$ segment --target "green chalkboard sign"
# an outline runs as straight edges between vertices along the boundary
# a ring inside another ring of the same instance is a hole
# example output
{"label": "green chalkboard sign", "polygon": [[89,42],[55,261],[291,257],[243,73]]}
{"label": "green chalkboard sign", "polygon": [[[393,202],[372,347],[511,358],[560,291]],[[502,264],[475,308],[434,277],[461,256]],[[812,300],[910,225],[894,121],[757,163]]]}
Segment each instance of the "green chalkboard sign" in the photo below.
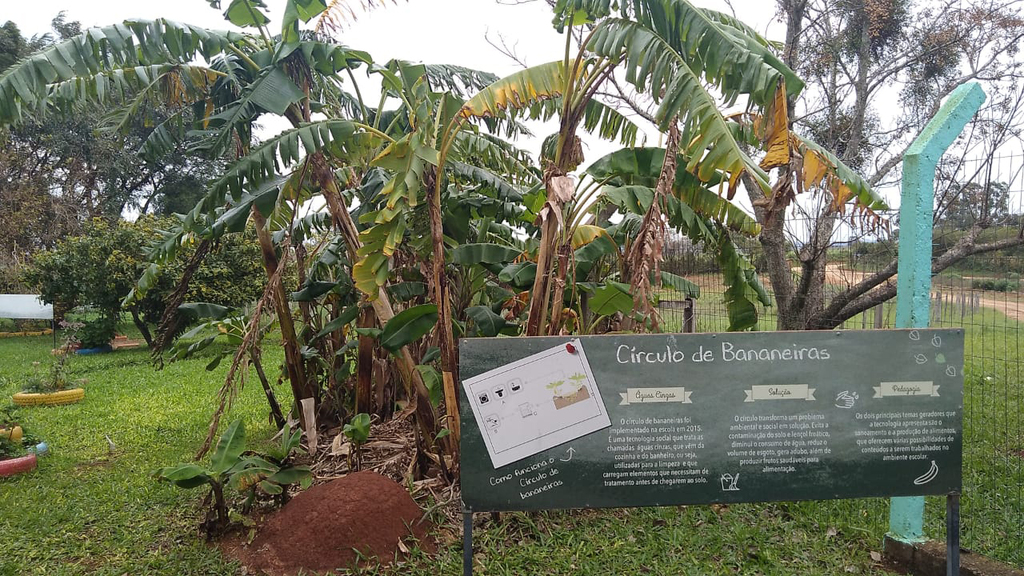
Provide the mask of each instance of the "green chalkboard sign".
{"label": "green chalkboard sign", "polygon": [[963,337],[962,330],[893,330],[463,339],[460,349],[462,435],[461,472],[463,501],[471,511],[489,511],[642,506],[944,494],[960,490],[962,453]]}

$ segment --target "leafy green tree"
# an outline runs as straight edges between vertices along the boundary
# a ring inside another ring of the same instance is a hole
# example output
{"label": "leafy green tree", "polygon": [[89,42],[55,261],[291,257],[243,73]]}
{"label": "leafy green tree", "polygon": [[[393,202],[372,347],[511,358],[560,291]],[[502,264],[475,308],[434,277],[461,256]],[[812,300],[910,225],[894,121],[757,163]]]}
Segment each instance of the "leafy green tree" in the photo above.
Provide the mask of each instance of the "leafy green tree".
{"label": "leafy green tree", "polygon": [[[17,281],[19,266],[36,250],[53,247],[59,239],[80,232],[83,222],[93,217],[118,218],[128,210],[168,215],[175,212],[187,212],[201,195],[206,183],[222,163],[216,158],[204,158],[180,145],[158,154],[139,155],[138,151],[165,113],[158,103],[150,101],[134,102],[138,112],[131,122],[123,125],[120,134],[107,129],[108,117],[92,106],[77,106],[70,115],[49,114],[34,118],[20,125],[0,129],[0,203],[4,208],[0,213],[0,273],[7,290],[25,290]],[[68,22],[62,13],[52,20],[53,33],[26,39],[11,21],[0,28],[0,71],[38,50],[50,47],[82,32],[77,22]]]}
{"label": "leafy green tree", "polygon": [[[62,315],[78,305],[94,306],[106,317],[117,320],[123,311],[129,313],[148,343],[153,344],[148,326],[160,318],[165,297],[173,288],[179,271],[188,255],[187,249],[165,271],[165,276],[142,298],[122,308],[122,302],[135,286],[137,280],[147,267],[146,248],[160,239],[160,228],[166,227],[171,221],[143,218],[136,222],[122,221],[112,224],[98,218],[86,222],[82,235],[69,237],[60,241],[53,249],[38,251],[24,272],[24,281],[39,292],[43,300],[54,305],[57,314]],[[225,238],[199,269],[190,288],[190,299],[240,308],[257,298],[263,292],[259,274],[259,253],[254,234]]]}
{"label": "leafy green tree", "polygon": [[18,61],[18,59],[27,53],[27,43],[16,24],[11,21],[7,21],[0,29],[0,71],[4,70]]}
{"label": "leafy green tree", "polygon": [[988,182],[984,185],[971,182],[959,186],[953,185],[953,189],[948,195],[952,198],[944,203],[944,209],[938,219],[938,224],[952,227],[959,230],[967,230],[978,224],[984,228],[1009,225],[1013,223],[1009,207],[1009,185],[1004,182]]}

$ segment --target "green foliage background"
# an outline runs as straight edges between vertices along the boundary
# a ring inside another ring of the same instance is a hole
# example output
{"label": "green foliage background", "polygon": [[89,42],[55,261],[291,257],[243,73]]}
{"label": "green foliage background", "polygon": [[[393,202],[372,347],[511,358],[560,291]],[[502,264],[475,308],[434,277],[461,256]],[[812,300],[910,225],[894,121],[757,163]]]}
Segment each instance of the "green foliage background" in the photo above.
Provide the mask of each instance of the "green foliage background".
{"label": "green foliage background", "polygon": [[[78,306],[93,306],[105,315],[118,315],[121,311],[121,301],[131,290],[147,266],[146,248],[161,238],[161,230],[173,224],[170,219],[144,217],[135,222],[120,221],[113,224],[101,219],[92,219],[85,224],[83,234],[62,240],[55,248],[38,252],[27,267],[23,277],[26,284],[38,290],[43,301],[54,304],[57,314],[63,314]],[[262,293],[264,275],[260,264],[259,251],[254,232],[250,230],[244,234],[225,236],[195,273],[185,300],[209,302],[232,307],[241,307],[258,298]],[[195,248],[190,244],[178,253],[176,258],[164,268],[157,284],[139,304],[139,310],[146,322],[157,322],[164,309],[163,301],[174,287]]]}

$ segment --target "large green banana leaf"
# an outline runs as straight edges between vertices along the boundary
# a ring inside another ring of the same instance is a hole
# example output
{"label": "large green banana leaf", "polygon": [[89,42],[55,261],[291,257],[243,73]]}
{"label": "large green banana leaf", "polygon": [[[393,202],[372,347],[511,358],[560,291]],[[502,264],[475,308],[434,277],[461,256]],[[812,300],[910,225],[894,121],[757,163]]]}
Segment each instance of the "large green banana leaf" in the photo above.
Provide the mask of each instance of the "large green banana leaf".
{"label": "large green banana leaf", "polygon": [[47,105],[51,85],[79,78],[85,78],[131,67],[170,64],[188,65],[200,56],[208,62],[232,44],[245,44],[245,36],[232,32],[218,32],[162,19],[148,21],[130,21],[105,27],[88,29],[79,35],[56,44],[23,60],[0,74],[0,125],[20,122],[26,111],[38,111]]}
{"label": "large green banana leaf", "polygon": [[[638,185],[652,189],[656,186],[666,151],[662,148],[623,148],[598,159],[586,169],[586,174],[595,180],[614,186]],[[718,194],[706,188],[705,184],[692,175],[684,171],[677,171],[672,193],[677,199],[695,212],[722,224],[732,230],[751,236],[758,234],[761,228],[754,218]],[[685,158],[680,155],[680,163],[685,162]]]}
{"label": "large green banana leaf", "polygon": [[[721,172],[728,172],[731,189],[743,172],[749,172],[764,190],[769,190],[768,176],[740,146],[718,108],[716,101],[704,86],[702,77],[690,68],[690,63],[661,35],[637,22],[623,19],[609,19],[601,23],[592,36],[588,47],[600,56],[624,59],[626,79],[640,90],[653,95],[659,103],[656,118],[663,129],[676,119],[680,122],[682,136],[680,151],[687,161],[685,169],[707,182]],[[777,78],[778,74],[769,66],[757,66],[748,71],[736,68],[735,73],[753,74],[761,84],[769,77]]]}

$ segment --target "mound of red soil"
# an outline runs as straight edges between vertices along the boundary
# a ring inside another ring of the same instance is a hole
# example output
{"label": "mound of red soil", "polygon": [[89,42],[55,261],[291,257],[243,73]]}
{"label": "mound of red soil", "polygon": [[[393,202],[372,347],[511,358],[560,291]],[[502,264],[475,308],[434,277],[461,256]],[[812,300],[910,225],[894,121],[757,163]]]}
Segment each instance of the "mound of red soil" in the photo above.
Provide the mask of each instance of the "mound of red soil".
{"label": "mound of red soil", "polygon": [[303,491],[268,519],[251,544],[237,552],[243,562],[251,568],[275,575],[293,574],[299,571],[333,571],[337,568],[351,568],[369,558],[375,558],[385,565],[395,560],[399,553],[399,540],[410,544],[414,537],[425,550],[433,547],[427,538],[428,522],[420,522],[423,513],[406,490],[395,482],[373,472],[364,471]]}

